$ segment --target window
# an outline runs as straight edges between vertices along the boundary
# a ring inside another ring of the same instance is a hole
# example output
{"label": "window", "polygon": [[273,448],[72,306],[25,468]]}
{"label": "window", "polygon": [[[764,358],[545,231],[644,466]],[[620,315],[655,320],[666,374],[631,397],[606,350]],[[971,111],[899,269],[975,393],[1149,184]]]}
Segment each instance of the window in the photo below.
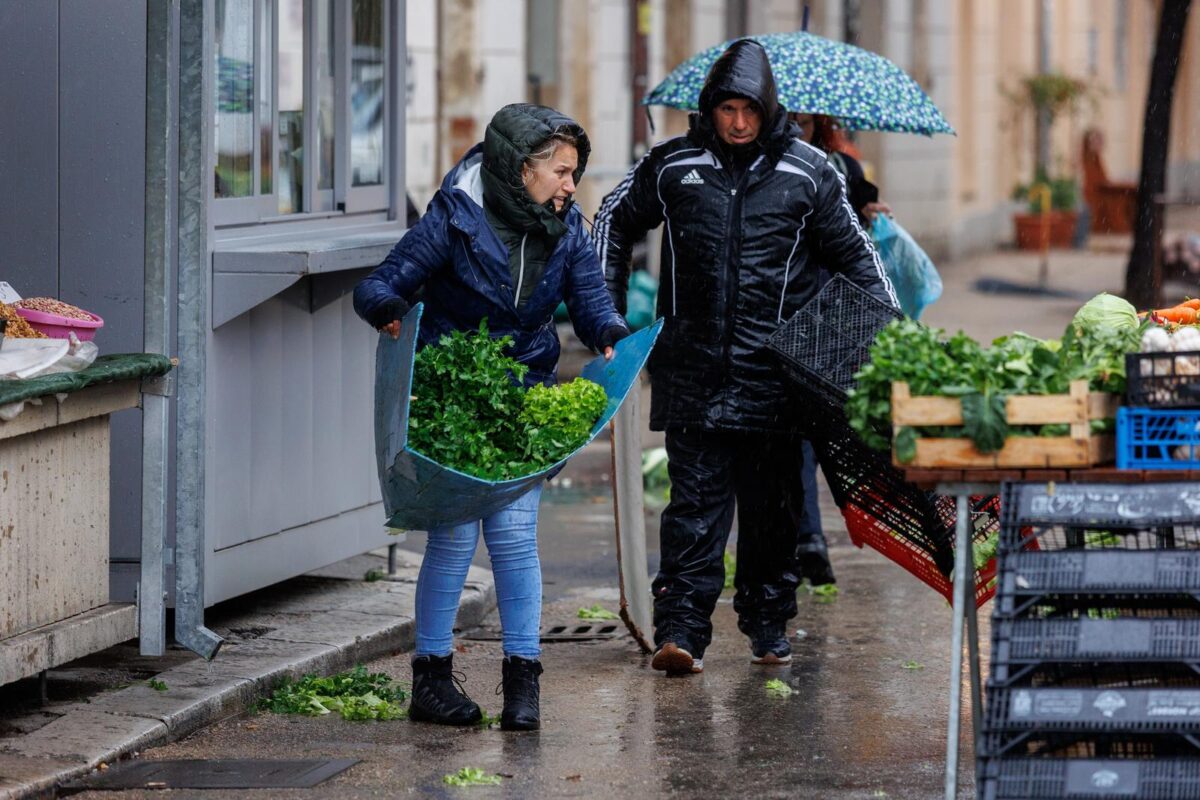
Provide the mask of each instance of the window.
{"label": "window", "polygon": [[385,79],[388,49],[385,0],[214,0],[214,141],[215,161],[213,217],[216,225],[251,223],[290,215],[381,210],[387,209],[387,103]]}

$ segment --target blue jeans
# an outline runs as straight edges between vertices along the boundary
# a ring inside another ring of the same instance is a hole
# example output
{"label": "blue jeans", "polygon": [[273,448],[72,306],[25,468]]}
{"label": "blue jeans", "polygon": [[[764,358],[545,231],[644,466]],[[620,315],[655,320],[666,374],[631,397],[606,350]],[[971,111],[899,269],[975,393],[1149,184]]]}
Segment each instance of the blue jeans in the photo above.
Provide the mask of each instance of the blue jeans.
{"label": "blue jeans", "polygon": [[536,660],[540,655],[540,623],[542,584],[536,535],[537,515],[542,487],[539,483],[535,488],[492,516],[462,525],[430,529],[416,591],[416,655],[448,656],[453,648],[453,628],[463,587],[476,549],[481,528],[492,565],[503,635],[504,655]]}

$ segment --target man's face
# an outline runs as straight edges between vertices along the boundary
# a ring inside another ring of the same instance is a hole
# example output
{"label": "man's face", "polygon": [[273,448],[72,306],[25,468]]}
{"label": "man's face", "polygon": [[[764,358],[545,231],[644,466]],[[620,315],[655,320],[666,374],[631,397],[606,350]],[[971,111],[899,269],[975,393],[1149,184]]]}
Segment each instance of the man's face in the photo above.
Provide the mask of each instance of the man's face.
{"label": "man's face", "polygon": [[732,145],[743,145],[751,143],[758,137],[762,123],[762,114],[753,102],[745,98],[728,98],[717,105],[713,112],[713,121],[717,134],[725,142]]}

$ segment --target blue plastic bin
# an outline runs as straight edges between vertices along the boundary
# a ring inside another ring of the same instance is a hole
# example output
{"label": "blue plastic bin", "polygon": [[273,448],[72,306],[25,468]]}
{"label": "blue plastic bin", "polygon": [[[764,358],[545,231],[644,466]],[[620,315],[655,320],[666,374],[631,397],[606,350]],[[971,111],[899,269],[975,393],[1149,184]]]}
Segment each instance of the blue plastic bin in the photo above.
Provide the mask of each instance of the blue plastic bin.
{"label": "blue plastic bin", "polygon": [[1200,410],[1166,409],[1120,407],[1117,416],[1117,465],[1119,469],[1200,469]]}

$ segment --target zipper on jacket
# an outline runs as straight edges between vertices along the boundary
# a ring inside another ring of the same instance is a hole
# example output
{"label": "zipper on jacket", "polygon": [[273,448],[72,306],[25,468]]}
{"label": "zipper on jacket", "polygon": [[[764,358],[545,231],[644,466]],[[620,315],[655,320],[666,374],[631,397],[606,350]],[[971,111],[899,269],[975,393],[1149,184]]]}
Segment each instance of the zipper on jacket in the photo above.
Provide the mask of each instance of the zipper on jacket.
{"label": "zipper on jacket", "polygon": [[528,233],[525,233],[522,238],[521,243],[519,261],[519,271],[518,278],[514,300],[514,305],[519,311],[520,303],[520,298],[523,284],[525,265],[525,245]]}
{"label": "zipper on jacket", "polygon": [[[742,198],[738,191],[748,183],[751,170],[747,167],[744,171],[737,185],[730,189],[731,198],[726,226],[726,250],[724,267],[726,274],[726,284],[728,288],[728,306],[726,314],[726,330],[723,343],[723,371],[725,382],[729,383],[729,373],[731,361],[731,346],[739,292],[737,282],[740,270],[735,258],[734,241],[738,244],[738,255],[740,255],[740,248],[742,228],[740,217]],[[735,221],[737,226],[736,235],[734,229]]]}

